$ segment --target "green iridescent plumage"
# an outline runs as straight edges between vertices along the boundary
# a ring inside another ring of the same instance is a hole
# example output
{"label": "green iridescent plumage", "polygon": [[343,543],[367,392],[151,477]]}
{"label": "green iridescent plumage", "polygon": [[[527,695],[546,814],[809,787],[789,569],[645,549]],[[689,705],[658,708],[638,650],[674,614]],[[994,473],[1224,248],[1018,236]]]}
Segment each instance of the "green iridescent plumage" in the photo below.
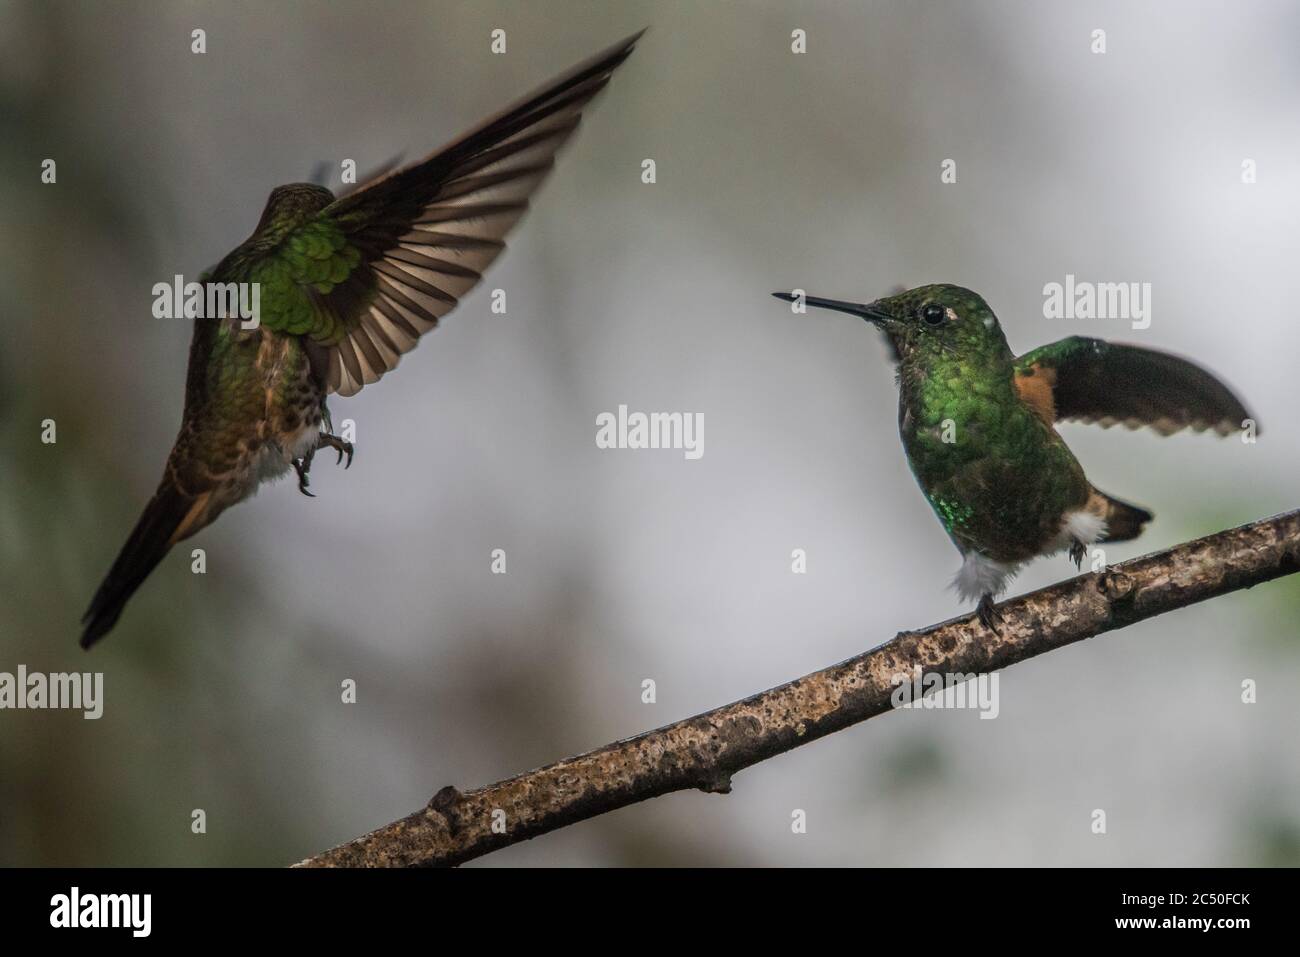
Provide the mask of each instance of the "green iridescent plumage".
{"label": "green iridescent plumage", "polygon": [[342,313],[320,308],[320,301],[352,276],[364,264],[361,251],[349,242],[343,228],[324,212],[335,199],[329,190],[310,184],[293,184],[274,191],[255,236],[220,263],[211,273],[214,282],[258,283],[261,327],[285,335],[307,336],[320,343],[335,344],[360,322],[358,312]]}
{"label": "green iridescent plumage", "polygon": [[337,343],[348,330],[346,323],[349,318],[319,309],[312,295],[325,296],[350,276],[363,260],[360,251],[349,244],[341,228],[324,217],[318,216],[289,234],[275,253],[255,263],[248,272],[247,280],[261,283],[262,323],[269,329],[292,335],[309,335],[318,342]]}
{"label": "green iridescent plumage", "polygon": [[[1231,391],[1208,372],[1179,357],[1147,349],[1074,336],[1015,358],[993,312],[978,294],[958,286],[927,285],[867,304],[804,297],[806,304],[862,316],[888,335],[899,364],[899,432],[912,470],[929,504],[965,559],[956,583],[961,594],[980,598],[980,620],[994,623],[992,598],[1023,563],[1066,547],[1079,562],[1087,544],[1135,538],[1152,514],[1096,490],[1054,427],[1057,420],[1068,419],[1150,426],[1165,435],[1186,427],[1228,432],[1245,427],[1248,414]],[[777,293],[778,298],[799,302],[794,294]]]}
{"label": "green iridescent plumage", "polygon": [[979,297],[959,287],[927,286],[889,301],[895,313],[909,316],[933,301],[944,310],[941,324],[899,328],[893,336],[900,353],[901,435],[911,468],[949,534],[962,549],[974,549],[998,562],[1020,562],[1036,556],[1060,531],[1062,515],[1086,504],[1090,489],[1081,467],[1054,429],[1019,399],[1013,379],[1014,358],[996,318]]}

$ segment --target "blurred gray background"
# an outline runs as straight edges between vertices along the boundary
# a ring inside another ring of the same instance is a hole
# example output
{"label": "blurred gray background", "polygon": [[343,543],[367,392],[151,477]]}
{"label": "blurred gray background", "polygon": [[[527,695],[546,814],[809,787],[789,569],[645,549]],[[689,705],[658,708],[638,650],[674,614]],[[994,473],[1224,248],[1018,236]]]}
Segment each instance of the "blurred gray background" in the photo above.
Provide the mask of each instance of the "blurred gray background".
{"label": "blurred gray background", "polygon": [[[1143,539],[1107,549],[1112,562],[1296,506],[1296,214],[1300,191],[1300,7],[1284,3],[493,2],[489,3],[0,3],[0,670],[104,670],[107,702],[99,722],[66,712],[0,712],[0,864],[284,865],[413,811],[446,783],[469,789],[741,697],[965,610],[946,586],[960,561],[914,485],[897,442],[892,371],[879,338],[844,315],[793,315],[767,293],[793,287],[859,301],[922,282],[953,281],[983,293],[1018,351],[1071,334],[1103,335],[1198,357],[1240,391],[1265,427],[1259,443],[1068,425],[1061,430],[1100,487],[1157,512]],[[1019,664],[1001,676],[1001,717],[932,710],[885,716],[739,774],[732,795],[673,794],[492,855],[475,865],[885,864],[1220,865],[1300,863],[1300,582],[1290,578]],[[563,69],[646,24],[652,29],[588,116],[489,278],[390,377],[331,410],[357,423],[357,461],[347,473],[320,456],[308,500],[288,481],[269,487],[168,557],[99,648],[79,651],[77,620],[154,487],[179,421],[190,323],[152,318],[151,284],[206,269],[251,232],[270,188],[352,157],[363,171],[400,152],[413,160]],[[623,403],[635,410],[704,412],[705,456],[596,449],[594,417]],[[1153,283],[1153,325],[1044,319],[1042,286],[1065,278]],[[1064,556],[1034,564],[1012,594],[1074,574]],[[208,575],[189,573],[189,546],[207,549]],[[490,314],[490,288],[508,290],[508,316]],[[507,29],[508,54],[489,53],[489,31]],[[57,186],[38,181],[43,158],[58,160]],[[808,551],[808,575],[790,573],[791,549]],[[1089,833],[1092,809],[1107,810],[1109,834]],[[507,551],[508,575],[489,574],[492,549]],[[1259,681],[1259,703],[1239,703],[1244,678]],[[39,443],[42,419],[57,420],[57,445]],[[808,53],[790,53],[792,29],[808,31]],[[207,811],[207,834],[190,833],[191,809]],[[943,159],[957,160],[957,184],[939,183]],[[190,53],[192,29],[207,30],[207,54]],[[1242,159],[1257,161],[1258,184],[1241,184]],[[642,679],[657,681],[658,703],[640,703]],[[791,834],[792,809],[807,811],[808,833]],[[358,682],[357,704],[340,703],[345,678]],[[640,182],[645,157],[657,161],[658,183]],[[1096,28],[1107,31],[1107,53],[1089,52]]]}

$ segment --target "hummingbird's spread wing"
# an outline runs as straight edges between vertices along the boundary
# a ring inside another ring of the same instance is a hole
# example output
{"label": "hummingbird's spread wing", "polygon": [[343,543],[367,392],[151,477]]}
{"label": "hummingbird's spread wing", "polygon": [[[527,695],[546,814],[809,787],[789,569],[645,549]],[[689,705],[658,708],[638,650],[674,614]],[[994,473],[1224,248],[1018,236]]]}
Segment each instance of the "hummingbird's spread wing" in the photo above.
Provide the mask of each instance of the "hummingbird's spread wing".
{"label": "hummingbird's spread wing", "polygon": [[553,165],[555,153],[577,127],[583,107],[606,85],[614,69],[631,53],[639,33],[606,50],[452,142],[420,163],[392,172],[334,202],[288,236],[272,256],[253,271],[262,283],[262,324],[274,330],[307,336],[325,348],[328,365],[323,371],[329,391],[347,396],[378,380],[480,280],[482,273],[504,248],[504,237],[526,209],[531,195]]}
{"label": "hummingbird's spread wing", "polygon": [[1196,431],[1212,429],[1222,436],[1241,429],[1249,414],[1230,389],[1209,372],[1187,360],[1168,353],[1086,337],[1071,337],[1036,349],[1015,360],[1015,383],[1021,398],[1048,422],[1071,420],[1100,423],[1105,428],[1120,422],[1132,430],[1146,425],[1165,436],[1189,427]]}

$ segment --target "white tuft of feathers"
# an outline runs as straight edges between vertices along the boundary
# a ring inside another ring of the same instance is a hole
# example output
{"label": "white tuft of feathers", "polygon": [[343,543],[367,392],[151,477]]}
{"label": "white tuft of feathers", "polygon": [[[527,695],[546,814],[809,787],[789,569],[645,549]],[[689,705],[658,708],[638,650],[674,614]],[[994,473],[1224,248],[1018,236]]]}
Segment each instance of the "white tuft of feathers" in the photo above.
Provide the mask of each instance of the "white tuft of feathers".
{"label": "white tuft of feathers", "polygon": [[[963,551],[963,563],[952,583],[962,601],[976,601],[986,593],[997,598],[1026,562],[1000,562],[973,550]],[[1059,534],[1039,556],[1054,554],[1071,546],[1076,540],[1086,545],[1094,544],[1105,536],[1108,523],[1100,516],[1084,510],[1065,512]]]}

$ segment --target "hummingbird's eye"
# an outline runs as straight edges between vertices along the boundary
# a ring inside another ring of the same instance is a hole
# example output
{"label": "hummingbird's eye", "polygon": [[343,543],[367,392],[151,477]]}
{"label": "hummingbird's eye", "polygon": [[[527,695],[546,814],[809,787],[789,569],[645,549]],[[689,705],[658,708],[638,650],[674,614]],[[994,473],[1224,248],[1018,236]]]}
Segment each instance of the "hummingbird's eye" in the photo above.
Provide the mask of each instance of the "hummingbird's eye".
{"label": "hummingbird's eye", "polygon": [[944,307],[936,303],[930,303],[923,307],[920,314],[922,320],[928,325],[937,326],[943,323],[946,317],[946,311]]}

